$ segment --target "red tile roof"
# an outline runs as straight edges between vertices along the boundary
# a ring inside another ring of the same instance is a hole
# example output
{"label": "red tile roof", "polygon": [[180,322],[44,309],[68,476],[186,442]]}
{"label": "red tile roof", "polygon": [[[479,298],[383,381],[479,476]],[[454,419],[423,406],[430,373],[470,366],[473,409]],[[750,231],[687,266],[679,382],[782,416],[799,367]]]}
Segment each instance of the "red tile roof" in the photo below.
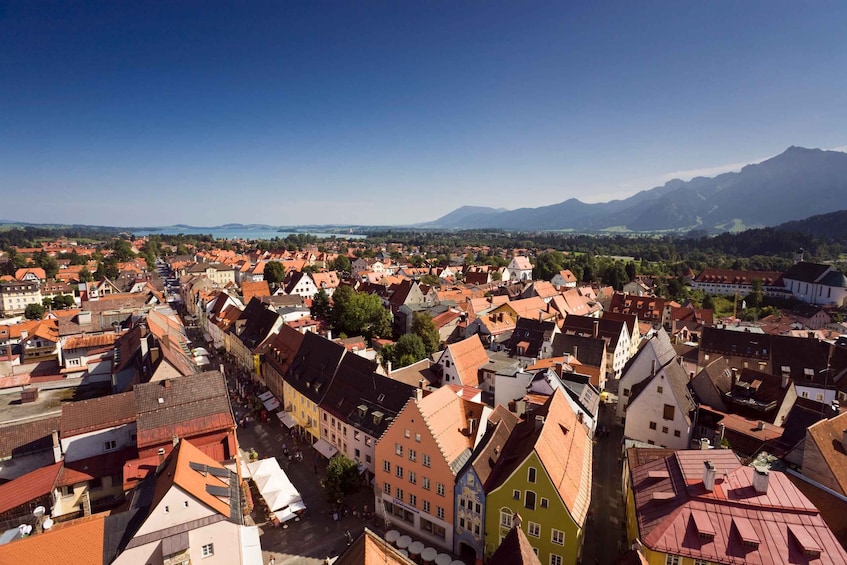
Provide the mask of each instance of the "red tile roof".
{"label": "red tile roof", "polygon": [[0,485],[0,515],[52,492],[63,463],[59,462],[33,471],[6,483]]}
{"label": "red tile roof", "polygon": [[[753,487],[754,468],[742,466],[736,456],[728,450],[690,450],[677,452],[631,467],[631,483],[634,493],[639,537],[646,547],[654,551],[717,563],[775,564],[780,563],[846,563],[847,555],[814,506],[789,480],[785,474],[772,470],[767,476],[767,487],[763,493]],[[703,481],[706,461],[710,461],[716,474],[712,492],[707,490]],[[810,559],[809,551],[813,553],[820,548],[820,559]],[[630,463],[638,459],[630,456]]]}

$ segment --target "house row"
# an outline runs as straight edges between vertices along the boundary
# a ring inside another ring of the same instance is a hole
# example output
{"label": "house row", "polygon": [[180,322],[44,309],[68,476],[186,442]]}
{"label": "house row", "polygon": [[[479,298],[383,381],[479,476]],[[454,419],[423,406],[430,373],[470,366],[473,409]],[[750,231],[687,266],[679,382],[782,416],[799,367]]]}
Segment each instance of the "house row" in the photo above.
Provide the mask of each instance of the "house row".
{"label": "house row", "polygon": [[[545,402],[519,420],[501,404],[495,408],[470,400],[456,387],[447,385],[431,392],[421,391],[406,404],[377,443],[376,454],[378,465],[374,485],[377,511],[387,522],[434,546],[449,549],[471,563],[491,556],[515,526],[520,528],[543,563],[577,563],[580,557],[591,490],[591,435],[581,417],[573,410],[562,390],[555,390]],[[514,520],[518,513],[523,519],[519,525]]]}

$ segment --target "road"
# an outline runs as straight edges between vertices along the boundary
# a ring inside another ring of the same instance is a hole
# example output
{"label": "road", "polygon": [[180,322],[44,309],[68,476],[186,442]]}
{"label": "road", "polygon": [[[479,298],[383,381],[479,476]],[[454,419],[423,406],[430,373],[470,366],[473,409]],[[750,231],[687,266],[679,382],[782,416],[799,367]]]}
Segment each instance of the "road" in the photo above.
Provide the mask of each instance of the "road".
{"label": "road", "polygon": [[613,563],[626,547],[625,520],[625,508],[621,493],[621,482],[622,464],[620,459],[623,434],[623,428],[614,425],[615,404],[602,405],[598,428],[603,424],[609,432],[609,436],[596,438],[594,448],[592,496],[589,522],[586,527],[582,563],[588,565]]}

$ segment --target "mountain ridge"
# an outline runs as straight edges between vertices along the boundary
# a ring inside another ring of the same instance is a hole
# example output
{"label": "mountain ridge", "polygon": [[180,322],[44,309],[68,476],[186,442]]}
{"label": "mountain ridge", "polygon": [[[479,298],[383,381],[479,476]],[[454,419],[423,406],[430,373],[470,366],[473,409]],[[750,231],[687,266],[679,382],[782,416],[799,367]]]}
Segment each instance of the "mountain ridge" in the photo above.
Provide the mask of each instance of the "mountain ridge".
{"label": "mountain ridge", "polygon": [[[697,229],[710,232],[733,231],[754,227],[772,226],[832,211],[831,202],[838,202],[847,197],[847,153],[791,146],[782,153],[759,163],[746,165],[738,172],[723,173],[714,177],[695,177],[688,181],[673,179],[660,186],[640,191],[625,199],[590,204],[571,198],[557,204],[496,212],[490,207],[483,213],[466,213],[474,206],[464,206],[433,221],[415,225],[424,228],[458,229],[495,228],[526,231],[553,230],[592,232],[681,232]],[[457,210],[465,210],[459,223],[455,221]]]}

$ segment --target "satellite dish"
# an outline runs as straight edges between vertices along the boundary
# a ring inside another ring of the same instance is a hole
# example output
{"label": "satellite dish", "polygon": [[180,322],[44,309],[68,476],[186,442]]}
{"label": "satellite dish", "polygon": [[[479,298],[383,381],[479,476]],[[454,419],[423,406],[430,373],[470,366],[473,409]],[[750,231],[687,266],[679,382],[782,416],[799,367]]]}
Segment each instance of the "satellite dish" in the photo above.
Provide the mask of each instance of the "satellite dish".
{"label": "satellite dish", "polygon": [[43,530],[48,530],[52,527],[53,523],[52,518],[48,518],[43,522],[42,526]]}
{"label": "satellite dish", "polygon": [[38,518],[40,518],[45,514],[46,510],[44,506],[37,506],[33,511],[33,515],[37,517]]}

